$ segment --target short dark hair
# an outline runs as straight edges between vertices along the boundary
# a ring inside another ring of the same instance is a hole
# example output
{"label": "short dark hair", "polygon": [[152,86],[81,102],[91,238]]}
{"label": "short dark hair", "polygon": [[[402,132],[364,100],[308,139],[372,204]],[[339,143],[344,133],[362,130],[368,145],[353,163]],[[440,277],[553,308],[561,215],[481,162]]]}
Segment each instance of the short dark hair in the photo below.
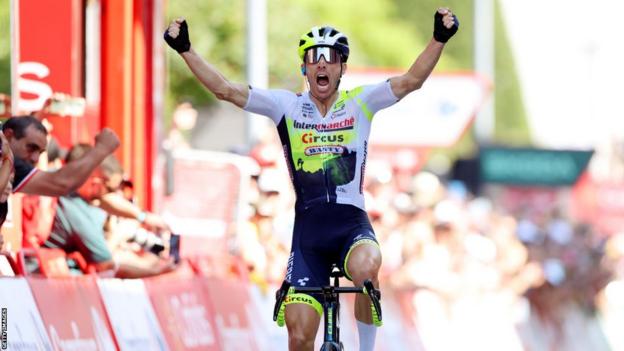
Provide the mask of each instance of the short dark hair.
{"label": "short dark hair", "polygon": [[16,139],[20,139],[24,137],[25,131],[29,126],[33,125],[38,130],[42,132],[46,135],[49,133],[41,121],[35,117],[30,115],[23,115],[21,116],[14,116],[10,117],[7,121],[3,123],[2,127],[2,131],[6,131],[7,129],[11,129]]}

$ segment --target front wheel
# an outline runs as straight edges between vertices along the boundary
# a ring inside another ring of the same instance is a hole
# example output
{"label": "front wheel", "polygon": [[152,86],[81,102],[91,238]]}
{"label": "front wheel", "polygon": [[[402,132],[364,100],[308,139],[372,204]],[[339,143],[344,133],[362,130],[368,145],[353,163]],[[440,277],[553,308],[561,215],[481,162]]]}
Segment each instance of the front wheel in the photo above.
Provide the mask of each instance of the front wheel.
{"label": "front wheel", "polygon": [[334,342],[324,342],[320,350],[321,351],[343,351],[344,349],[342,342],[338,343]]}

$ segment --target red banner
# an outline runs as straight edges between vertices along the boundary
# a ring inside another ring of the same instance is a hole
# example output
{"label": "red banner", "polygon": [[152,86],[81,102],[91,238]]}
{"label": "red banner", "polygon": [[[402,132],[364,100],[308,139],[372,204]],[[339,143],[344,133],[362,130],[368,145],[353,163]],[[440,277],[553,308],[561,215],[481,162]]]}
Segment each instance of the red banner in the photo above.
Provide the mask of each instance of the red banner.
{"label": "red banner", "polygon": [[[15,0],[13,10],[13,65],[15,84],[12,97],[14,114],[22,114],[41,110],[47,100],[56,92],[78,97],[84,96],[83,88],[84,46],[83,34],[84,18],[84,0],[45,1],[35,0]],[[50,121],[54,126],[54,133],[64,146],[73,142],[78,135],[77,122],[74,118],[50,117]]]}
{"label": "red banner", "polygon": [[108,325],[107,318],[92,278],[85,278],[85,282],[74,279],[40,279],[32,278],[28,281],[36,301],[38,308],[54,349],[93,350],[112,351],[116,350],[111,331]]}
{"label": "red banner", "polygon": [[254,310],[251,305],[252,304],[247,283],[235,280],[220,279],[214,278],[205,278],[200,280],[207,292],[214,307],[214,318],[221,341],[223,350],[242,351],[246,351],[259,350],[254,337],[252,321],[251,318],[262,318],[259,316],[250,315]]}
{"label": "red banner", "polygon": [[585,221],[594,225],[605,234],[613,234],[620,231],[624,228],[624,183],[620,182],[598,181],[592,178],[590,174],[586,174],[581,177],[572,190],[572,205],[571,211],[574,217],[578,221]]}
{"label": "red banner", "polygon": [[212,304],[208,298],[200,281],[192,277],[182,278],[170,276],[159,278],[146,279],[146,287],[155,312],[169,346],[173,350],[221,350],[217,332]]}
{"label": "red banner", "polygon": [[[171,194],[155,201],[161,205],[160,211],[175,233],[182,235],[180,252],[183,257],[220,254],[226,251],[226,237],[235,227],[244,194],[244,181],[248,181],[242,169],[245,158],[234,154],[210,152],[193,150],[176,151],[171,161],[171,170],[169,182]],[[165,193],[165,189],[160,186],[153,190],[155,194]]]}

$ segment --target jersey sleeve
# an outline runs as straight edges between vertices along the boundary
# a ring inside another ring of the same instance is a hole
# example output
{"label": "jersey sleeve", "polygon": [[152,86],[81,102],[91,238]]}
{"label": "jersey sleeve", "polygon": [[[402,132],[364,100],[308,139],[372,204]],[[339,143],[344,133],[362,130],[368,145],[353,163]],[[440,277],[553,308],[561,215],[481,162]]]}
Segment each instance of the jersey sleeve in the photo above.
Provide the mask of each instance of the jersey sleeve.
{"label": "jersey sleeve", "polygon": [[279,90],[255,88],[250,87],[249,96],[247,103],[244,107],[246,111],[266,116],[272,119],[277,125],[285,114],[286,106],[296,98],[296,94],[285,90]]}
{"label": "jersey sleeve", "polygon": [[392,91],[390,82],[388,80],[377,84],[364,86],[363,85],[361,97],[362,101],[373,115],[377,112],[394,104],[399,100]]}
{"label": "jersey sleeve", "polygon": [[37,171],[37,168],[31,165],[22,159],[15,157],[14,161],[14,165],[15,175],[13,181],[13,192],[19,192],[24,186],[32,177]]}

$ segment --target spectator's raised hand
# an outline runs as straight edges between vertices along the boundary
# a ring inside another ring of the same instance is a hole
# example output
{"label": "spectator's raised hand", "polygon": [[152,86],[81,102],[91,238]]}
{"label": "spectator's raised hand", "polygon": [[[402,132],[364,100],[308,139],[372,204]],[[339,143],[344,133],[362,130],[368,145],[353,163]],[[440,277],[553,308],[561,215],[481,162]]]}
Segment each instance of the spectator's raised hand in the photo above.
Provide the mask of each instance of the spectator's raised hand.
{"label": "spectator's raised hand", "polygon": [[104,128],[95,138],[95,147],[100,148],[105,151],[108,155],[112,153],[119,147],[120,143],[119,138],[113,130],[108,128]]}

